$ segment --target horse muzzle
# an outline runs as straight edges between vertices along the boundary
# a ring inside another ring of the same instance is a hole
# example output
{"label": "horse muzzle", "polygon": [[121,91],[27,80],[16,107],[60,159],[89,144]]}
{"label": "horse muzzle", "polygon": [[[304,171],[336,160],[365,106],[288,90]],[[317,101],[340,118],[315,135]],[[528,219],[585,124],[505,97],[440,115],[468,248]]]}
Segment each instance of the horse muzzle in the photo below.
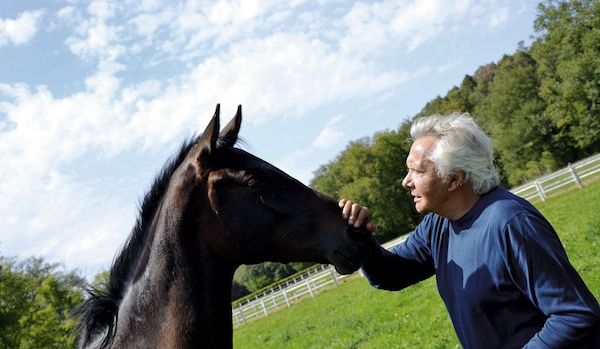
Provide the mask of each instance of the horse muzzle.
{"label": "horse muzzle", "polygon": [[346,229],[346,237],[343,244],[334,250],[330,257],[331,262],[339,274],[350,274],[358,270],[361,266],[363,262],[369,255],[372,251],[373,243],[373,236],[367,230],[360,228],[356,228],[350,225],[348,225]]}

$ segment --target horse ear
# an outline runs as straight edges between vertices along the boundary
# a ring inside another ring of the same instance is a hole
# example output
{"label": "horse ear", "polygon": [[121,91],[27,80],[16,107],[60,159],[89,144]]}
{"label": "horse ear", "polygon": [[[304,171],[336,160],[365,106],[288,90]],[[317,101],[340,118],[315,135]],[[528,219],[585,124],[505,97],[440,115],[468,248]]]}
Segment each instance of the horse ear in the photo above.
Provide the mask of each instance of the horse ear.
{"label": "horse ear", "polygon": [[220,104],[217,104],[214,116],[213,117],[199,139],[198,144],[201,148],[198,158],[200,164],[209,164],[210,156],[214,149],[216,149],[216,144],[218,137],[220,125],[219,124],[220,108]]}
{"label": "horse ear", "polygon": [[219,135],[219,144],[228,147],[233,147],[237,141],[239,131],[241,126],[242,116],[242,107],[243,106],[239,105],[236,113],[232,120],[226,125]]}

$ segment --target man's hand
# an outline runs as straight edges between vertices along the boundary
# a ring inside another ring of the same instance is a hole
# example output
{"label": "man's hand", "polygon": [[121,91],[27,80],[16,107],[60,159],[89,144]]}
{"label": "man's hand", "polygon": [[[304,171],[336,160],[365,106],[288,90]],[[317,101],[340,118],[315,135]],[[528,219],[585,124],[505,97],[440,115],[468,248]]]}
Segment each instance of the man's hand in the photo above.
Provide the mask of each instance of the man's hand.
{"label": "man's hand", "polygon": [[339,207],[342,208],[342,214],[344,218],[348,220],[348,223],[356,228],[361,228],[359,227],[364,226],[368,231],[373,232],[376,230],[376,226],[371,222],[371,218],[370,213],[367,207],[362,206],[349,200],[341,199],[339,202]]}
{"label": "man's hand", "polygon": [[343,216],[353,228],[349,230],[350,237],[359,244],[362,254],[363,262],[369,258],[379,246],[379,245],[372,233],[376,230],[376,226],[371,221],[370,213],[367,207],[364,207],[349,200],[343,199],[339,201],[339,207],[342,208],[342,214]]}

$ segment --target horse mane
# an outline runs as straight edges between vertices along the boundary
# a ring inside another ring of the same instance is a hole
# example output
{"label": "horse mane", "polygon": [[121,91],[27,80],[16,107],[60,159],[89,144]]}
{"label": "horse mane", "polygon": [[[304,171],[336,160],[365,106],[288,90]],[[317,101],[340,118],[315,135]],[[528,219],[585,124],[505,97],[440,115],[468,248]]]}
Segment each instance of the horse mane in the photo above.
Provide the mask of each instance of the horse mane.
{"label": "horse mane", "polygon": [[134,276],[137,268],[137,262],[143,252],[149,236],[150,227],[157,210],[167,189],[172,174],[183,161],[190,150],[201,137],[192,136],[189,140],[183,142],[177,155],[168,160],[154,180],[150,190],[145,195],[138,208],[138,216],[135,224],[127,240],[113,261],[110,271],[110,277],[108,283],[99,287],[89,286],[87,290],[89,297],[73,311],[73,315],[78,318],[79,322],[76,329],[81,335],[79,346],[82,347],[88,344],[99,336],[103,336],[99,348],[105,348],[109,346],[115,334],[117,316],[120,302],[123,298],[129,282]]}

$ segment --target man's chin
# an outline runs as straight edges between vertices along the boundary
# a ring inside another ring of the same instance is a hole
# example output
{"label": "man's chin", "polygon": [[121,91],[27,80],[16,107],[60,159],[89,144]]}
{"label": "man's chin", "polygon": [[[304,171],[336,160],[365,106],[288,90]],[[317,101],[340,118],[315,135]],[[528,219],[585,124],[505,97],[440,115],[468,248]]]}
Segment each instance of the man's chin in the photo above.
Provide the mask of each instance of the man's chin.
{"label": "man's chin", "polygon": [[421,202],[419,202],[415,204],[415,208],[417,212],[422,214],[431,212],[431,210],[428,206]]}

